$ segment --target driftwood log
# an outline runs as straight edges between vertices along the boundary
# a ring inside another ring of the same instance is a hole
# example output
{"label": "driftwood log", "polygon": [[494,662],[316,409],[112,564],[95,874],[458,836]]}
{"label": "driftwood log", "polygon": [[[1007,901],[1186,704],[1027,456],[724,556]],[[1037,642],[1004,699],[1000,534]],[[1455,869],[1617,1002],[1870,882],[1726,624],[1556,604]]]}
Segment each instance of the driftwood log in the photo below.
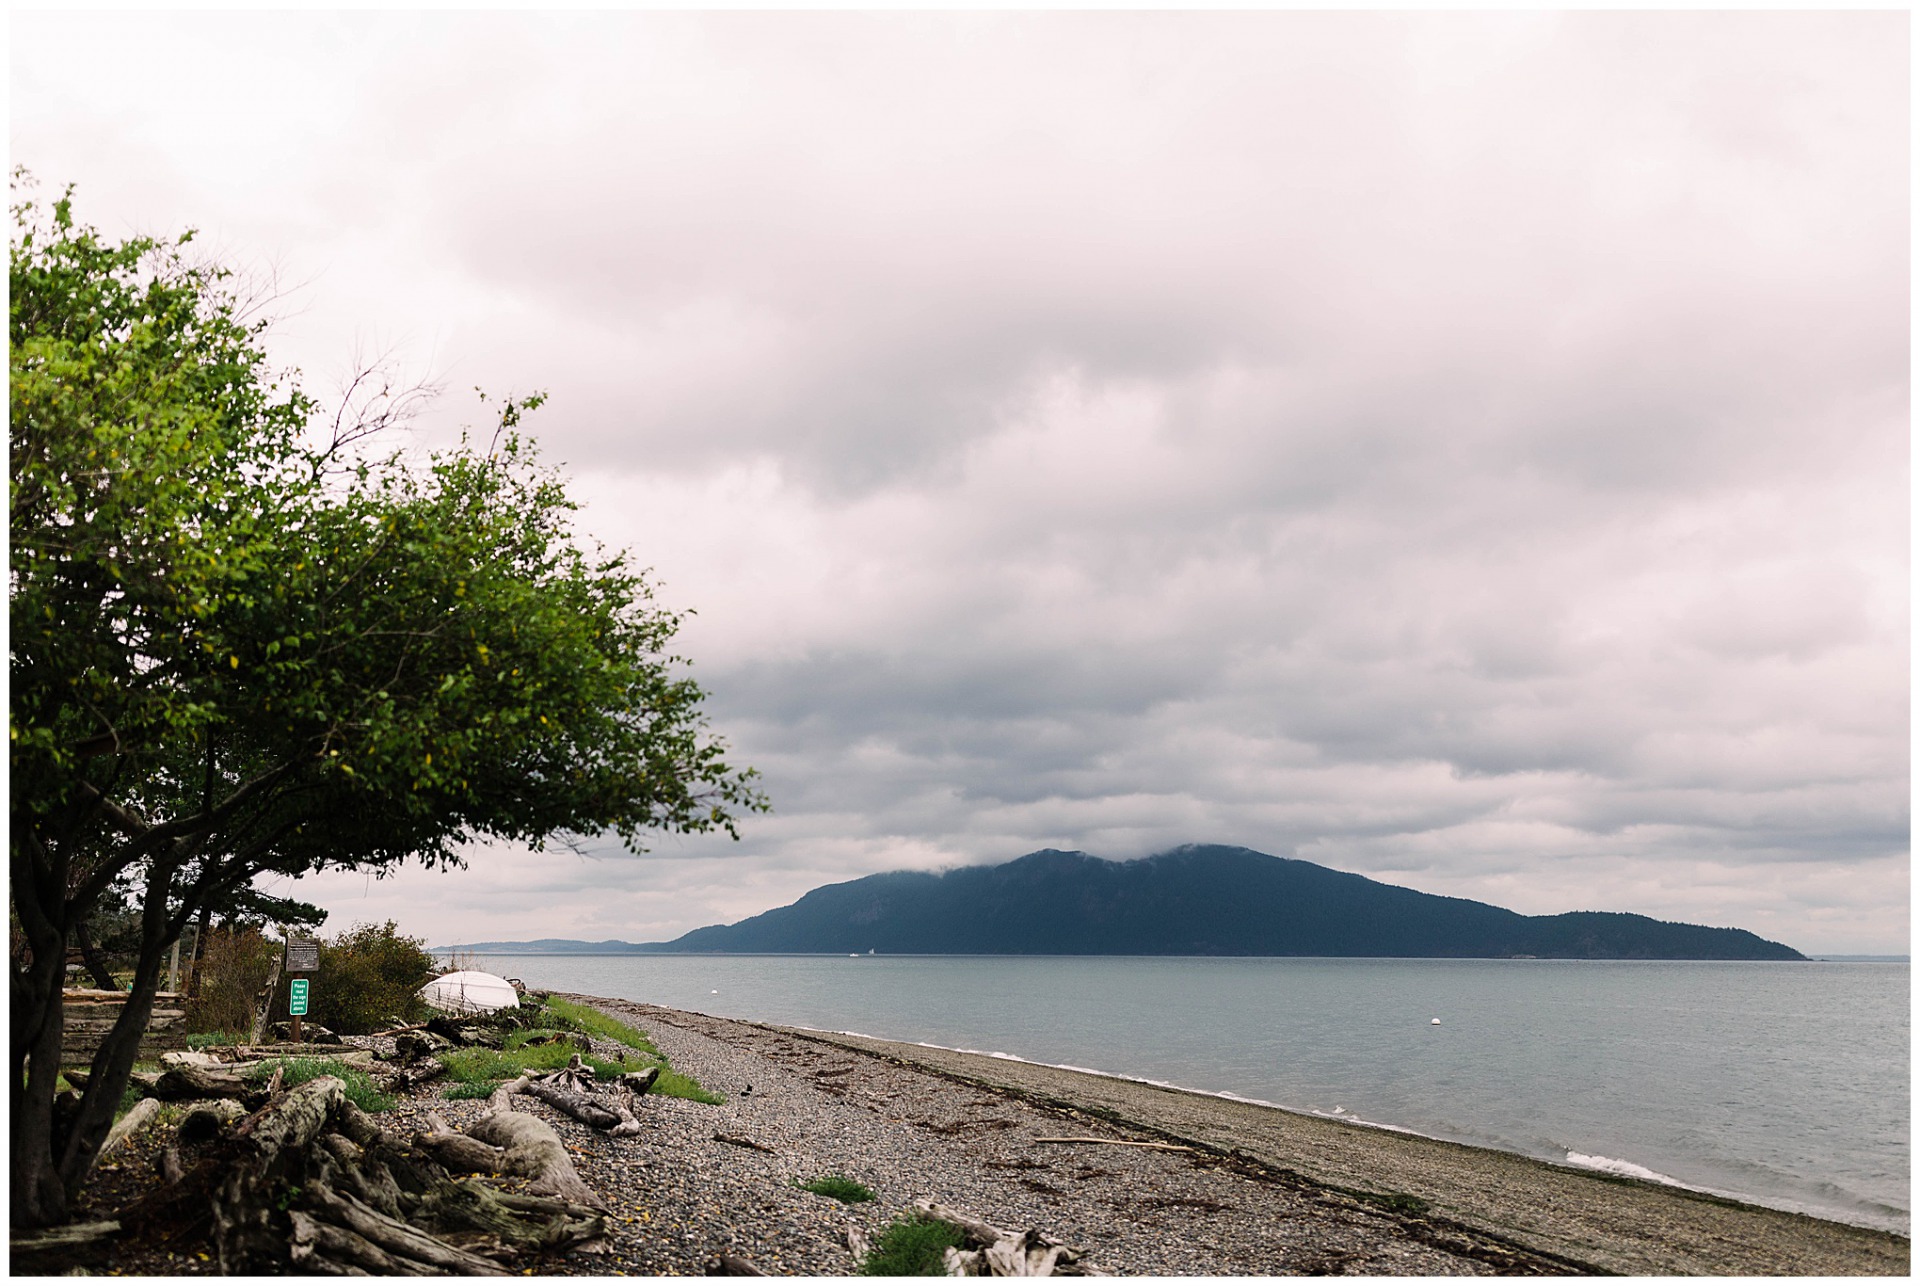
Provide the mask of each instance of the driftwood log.
{"label": "driftwood log", "polygon": [[[230,1099],[218,1099],[201,1103],[189,1104],[178,1128],[178,1138],[181,1143],[191,1145],[210,1141],[219,1137],[227,1126],[246,1116],[245,1109],[237,1102]],[[155,1102],[150,1099],[141,1102]]]}
{"label": "driftwood log", "polygon": [[163,1072],[149,1092],[152,1097],[171,1102],[201,1099],[259,1100],[249,1105],[257,1107],[265,1100],[260,1087],[248,1082],[230,1072],[202,1066],[185,1065],[172,1067]]}
{"label": "driftwood log", "polygon": [[587,1126],[609,1132],[613,1137],[629,1137],[642,1133],[643,1127],[633,1112],[632,1099],[637,1094],[644,1094],[659,1076],[657,1067],[642,1073],[627,1073],[615,1079],[612,1099],[596,1096],[597,1082],[593,1070],[585,1066],[579,1054],[571,1056],[567,1067],[538,1078],[525,1075],[498,1088],[492,1100],[496,1111],[506,1110],[508,1095],[519,1094],[534,1097]]}
{"label": "driftwood log", "polygon": [[568,1116],[595,1129],[611,1131],[623,1123],[621,1115],[603,1102],[564,1083],[542,1078],[530,1082],[523,1092],[546,1103]]}
{"label": "driftwood log", "polygon": [[100,1150],[100,1156],[104,1158],[134,1133],[151,1122],[163,1106],[157,1099],[147,1098],[139,1101],[118,1121],[113,1124]]}
{"label": "driftwood log", "polygon": [[278,1096],[218,1139],[179,1180],[123,1212],[123,1223],[146,1236],[210,1230],[223,1274],[438,1275],[492,1276],[507,1271],[501,1262],[523,1249],[563,1250],[595,1241],[604,1234],[604,1214],[577,1202],[500,1195],[474,1179],[456,1179],[430,1155],[405,1145],[344,1098],[344,1084],[334,1077],[321,1077]]}
{"label": "driftwood log", "polygon": [[555,1130],[536,1116],[497,1107],[463,1135],[450,1130],[437,1115],[429,1114],[430,1130],[415,1135],[414,1144],[448,1169],[474,1173],[510,1174],[530,1179],[529,1191],[597,1210],[607,1210],[606,1204],[580,1177]]}
{"label": "driftwood log", "polygon": [[12,1274],[33,1275],[62,1273],[77,1267],[102,1263],[110,1254],[121,1233],[121,1224],[116,1220],[95,1222],[79,1223],[15,1234],[10,1237],[9,1270]]}
{"label": "driftwood log", "polygon": [[436,1059],[426,1058],[417,1062],[401,1067],[378,1081],[379,1087],[386,1094],[407,1095],[419,1087],[446,1074],[446,1067]]}
{"label": "driftwood log", "polygon": [[957,1210],[924,1198],[912,1203],[922,1213],[958,1228],[967,1242],[966,1248],[949,1248],[942,1259],[947,1275],[1021,1276],[1104,1275],[1083,1263],[1083,1252],[1035,1230],[1018,1233],[1003,1230]]}
{"label": "driftwood log", "polygon": [[445,1037],[423,1030],[410,1030],[400,1035],[395,1041],[396,1055],[402,1063],[410,1064],[429,1059],[434,1055],[454,1047],[454,1043]]}

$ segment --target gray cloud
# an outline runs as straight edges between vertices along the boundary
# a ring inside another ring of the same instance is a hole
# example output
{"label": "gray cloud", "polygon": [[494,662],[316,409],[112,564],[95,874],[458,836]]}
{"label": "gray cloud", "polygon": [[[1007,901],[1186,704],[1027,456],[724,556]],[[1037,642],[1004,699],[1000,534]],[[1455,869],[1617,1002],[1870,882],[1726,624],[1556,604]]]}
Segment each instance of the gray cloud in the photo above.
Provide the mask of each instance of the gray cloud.
{"label": "gray cloud", "polygon": [[[1195,839],[1241,843],[1534,912],[1594,906],[1749,927],[1809,949],[1902,950],[1907,939],[1907,79],[1903,19],[1883,14],[1308,15],[1281,14],[342,16],[17,18],[15,155],[128,224],[199,224],[319,278],[278,336],[289,361],[328,370],[365,325],[429,349],[452,385],[554,392],[533,427],[571,471],[590,532],[656,566],[667,602],[699,608],[681,640],[740,759],[762,767],[777,809],[739,844],[667,839],[647,858],[479,851],[465,876],[329,883],[343,916],[403,901],[433,937],[665,937],[878,869],[1001,860],[1049,843],[1124,857]],[[237,73],[252,110],[234,123],[227,95],[159,92],[159,67]],[[452,400],[421,431],[441,441],[459,415]]]}

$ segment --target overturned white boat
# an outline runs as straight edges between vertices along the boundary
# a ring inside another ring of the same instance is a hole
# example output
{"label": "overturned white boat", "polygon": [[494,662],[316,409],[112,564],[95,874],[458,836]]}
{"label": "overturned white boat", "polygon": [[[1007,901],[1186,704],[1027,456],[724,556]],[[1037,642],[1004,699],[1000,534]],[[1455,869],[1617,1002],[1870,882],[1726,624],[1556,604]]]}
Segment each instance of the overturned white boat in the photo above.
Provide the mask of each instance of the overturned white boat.
{"label": "overturned white boat", "polygon": [[418,993],[429,1006],[447,1013],[483,1013],[519,1005],[519,995],[512,983],[496,975],[479,971],[461,970],[442,975],[425,984]]}

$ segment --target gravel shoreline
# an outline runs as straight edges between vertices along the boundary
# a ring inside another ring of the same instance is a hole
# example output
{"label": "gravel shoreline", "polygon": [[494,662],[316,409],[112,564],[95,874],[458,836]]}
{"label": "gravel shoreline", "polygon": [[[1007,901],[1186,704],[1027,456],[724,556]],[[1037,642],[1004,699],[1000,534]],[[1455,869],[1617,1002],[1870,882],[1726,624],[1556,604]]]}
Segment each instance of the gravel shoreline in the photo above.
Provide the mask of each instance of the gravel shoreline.
{"label": "gravel shoreline", "polygon": [[[1111,1274],[1169,1276],[1330,1274],[1447,1275],[1578,1272],[1582,1267],[1316,1185],[1214,1153],[1037,1140],[1062,1136],[1162,1141],[1068,1107],[1053,1106],[800,1033],[596,997],[571,996],[643,1029],[680,1069],[728,1096],[719,1106],[649,1096],[644,1102],[647,1133],[618,1141],[565,1123],[560,1126],[582,1176],[614,1206],[613,1246],[605,1256],[578,1255],[543,1272],[701,1274],[724,1252],[773,1274],[843,1277],[858,1266],[846,1233],[851,1226],[870,1236],[923,1196],[1010,1230],[1037,1229],[1085,1250],[1090,1266]],[[876,1201],[850,1205],[799,1190],[796,1183],[833,1173],[873,1188]],[[444,1104],[476,1117],[483,1104]]]}
{"label": "gravel shoreline", "polygon": [[[1518,1157],[1136,1082],[915,1045],[724,1019],[620,1000],[570,995],[646,1032],[676,1068],[727,1097],[717,1105],[650,1094],[637,1102],[644,1133],[616,1139],[566,1119],[531,1098],[515,1103],[555,1125],[583,1178],[610,1207],[605,1251],[521,1260],[519,1271],[545,1276],[702,1275],[731,1255],[770,1275],[845,1277],[858,1268],[848,1230],[871,1237],[923,1196],[1010,1231],[1037,1230],[1083,1250],[1086,1265],[1105,1274],[1154,1276],[1696,1274],[1905,1275],[1911,1247],[1904,1237],[1552,1166]],[[152,1183],[157,1141],[139,1135],[87,1195],[92,1217],[105,1217]],[[209,1246],[123,1244],[109,1272],[172,1276],[213,1271]],[[460,1130],[487,1112],[484,1100],[443,1100],[435,1082],[379,1118],[384,1128],[409,1136],[433,1113]],[[832,1174],[872,1188],[876,1201],[849,1205],[796,1186]],[[347,1038],[390,1057],[393,1038]],[[596,1037],[595,1051],[612,1058],[621,1048]]]}
{"label": "gravel shoreline", "polygon": [[[581,1173],[642,1226],[616,1242],[613,1261],[581,1272],[701,1273],[718,1253],[738,1254],[770,1273],[843,1276],[856,1266],[844,1233],[850,1223],[871,1234],[918,1197],[929,1197],[1009,1229],[1036,1228],[1084,1249],[1093,1267],[1127,1275],[1469,1275],[1535,1273],[1906,1275],[1911,1243],[1896,1235],[1545,1164],[1530,1159],[1112,1078],[914,1045],[722,1019],[625,1001],[574,996],[648,1032],[676,1066],[729,1097],[724,1106],[647,1099],[659,1133],[632,1142],[582,1138]],[[873,1187],[878,1201],[853,1207],[790,1186],[832,1172]],[[1067,1136],[1188,1143],[1195,1152],[1035,1141]]]}

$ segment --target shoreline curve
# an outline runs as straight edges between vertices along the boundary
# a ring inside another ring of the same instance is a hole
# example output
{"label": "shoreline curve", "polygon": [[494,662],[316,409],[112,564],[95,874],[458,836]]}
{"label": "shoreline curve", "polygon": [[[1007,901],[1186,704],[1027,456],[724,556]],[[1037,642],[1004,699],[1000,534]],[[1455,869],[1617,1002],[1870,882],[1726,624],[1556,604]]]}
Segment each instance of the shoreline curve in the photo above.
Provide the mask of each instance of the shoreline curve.
{"label": "shoreline curve", "polygon": [[[861,1035],[691,1014],[707,1025],[775,1032],[848,1049],[1047,1105],[1072,1109],[1274,1169],[1336,1191],[1389,1201],[1412,1196],[1444,1219],[1602,1272],[1635,1275],[1907,1275],[1911,1269],[1910,1239],[1897,1233],[1758,1205],[1685,1186],[1654,1182],[1348,1120],[1089,1070],[1062,1068],[1011,1057]],[[627,1001],[668,1020],[678,1011]]]}

